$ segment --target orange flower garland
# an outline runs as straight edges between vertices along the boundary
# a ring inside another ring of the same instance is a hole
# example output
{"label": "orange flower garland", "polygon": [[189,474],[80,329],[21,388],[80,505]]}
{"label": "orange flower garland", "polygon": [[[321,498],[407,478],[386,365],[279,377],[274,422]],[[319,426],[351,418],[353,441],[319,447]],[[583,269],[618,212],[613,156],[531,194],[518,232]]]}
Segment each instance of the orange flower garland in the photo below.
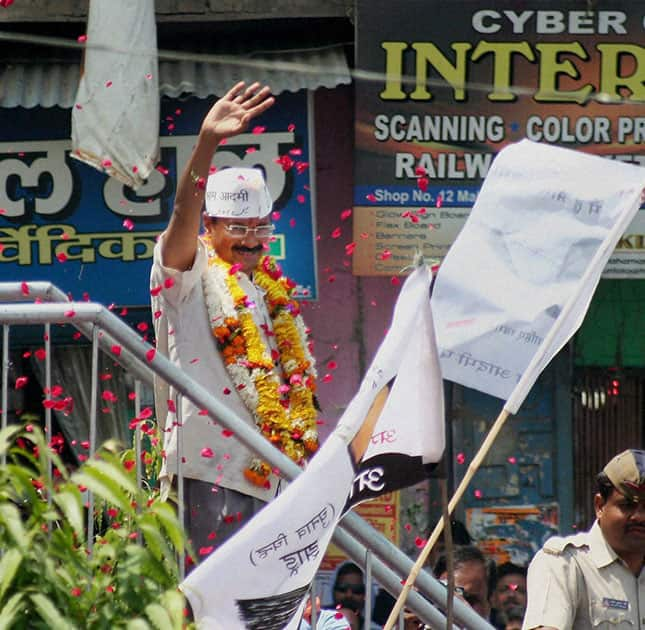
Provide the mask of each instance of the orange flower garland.
{"label": "orange flower garland", "polygon": [[[318,448],[314,398],[316,379],[314,360],[309,349],[308,332],[301,317],[299,304],[291,297],[294,286],[282,273],[274,260],[267,256],[263,257],[253,275],[254,283],[266,292],[265,298],[271,319],[282,371],[278,371],[251,312],[252,304],[238,281],[238,273],[209,247],[209,268],[203,279],[205,299],[214,337],[232,381],[265,438],[300,465]],[[269,465],[258,458],[253,458],[244,474],[250,482],[260,486],[267,486],[271,470]]]}

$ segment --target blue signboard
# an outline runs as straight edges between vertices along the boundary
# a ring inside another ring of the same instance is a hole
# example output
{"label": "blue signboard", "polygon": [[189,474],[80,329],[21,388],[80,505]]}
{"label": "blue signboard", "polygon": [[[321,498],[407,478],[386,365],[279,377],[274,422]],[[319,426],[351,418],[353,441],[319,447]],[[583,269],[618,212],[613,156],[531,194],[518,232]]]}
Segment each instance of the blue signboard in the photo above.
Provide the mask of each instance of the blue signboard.
{"label": "blue signboard", "polygon": [[[58,108],[4,109],[0,118],[0,281],[49,281],[77,299],[87,298],[107,304],[146,307],[149,303],[148,279],[155,238],[167,225],[172,209],[178,176],[193,147],[200,124],[213,101],[198,99],[181,100],[163,99],[160,135],[161,161],[145,185],[136,192],[90,167],[70,157],[71,111]],[[300,297],[316,299],[315,244],[308,134],[309,116],[306,91],[278,96],[276,104],[253,124],[247,133],[230,139],[216,151],[214,166],[257,166],[264,170],[274,202],[273,216],[277,229],[271,249],[287,274],[295,280]]]}

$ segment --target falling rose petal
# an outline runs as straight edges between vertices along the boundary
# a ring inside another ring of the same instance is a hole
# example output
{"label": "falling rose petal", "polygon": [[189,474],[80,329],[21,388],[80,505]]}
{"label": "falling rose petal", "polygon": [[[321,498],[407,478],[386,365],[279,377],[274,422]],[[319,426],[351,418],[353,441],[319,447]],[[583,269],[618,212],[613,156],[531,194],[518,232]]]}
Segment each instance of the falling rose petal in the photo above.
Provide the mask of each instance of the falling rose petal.
{"label": "falling rose petal", "polygon": [[214,550],[214,546],[204,546],[206,547],[201,547],[198,552],[200,556],[205,556],[210,554]]}
{"label": "falling rose petal", "polygon": [[90,442],[86,440],[87,441],[81,441],[81,443],[80,444],[83,449],[88,450],[89,450],[90,446]]}
{"label": "falling rose petal", "polygon": [[21,376],[16,379],[15,384],[15,389],[20,389],[26,386],[30,379],[26,376]]}
{"label": "falling rose petal", "polygon": [[128,399],[131,400],[135,400],[137,396],[136,392],[129,392],[128,395]]}
{"label": "falling rose petal", "polygon": [[145,407],[138,416],[142,419],[147,419],[151,418],[153,414],[152,409],[151,407]]}
{"label": "falling rose petal", "polygon": [[155,297],[159,295],[160,294],[162,290],[162,286],[160,285],[157,286],[152,288],[151,287],[150,292],[151,296]]}
{"label": "falling rose petal", "polygon": [[234,435],[233,431],[232,431],[228,429],[223,429],[221,433],[223,437],[227,437],[226,438],[230,437]]}
{"label": "falling rose petal", "polygon": [[298,194],[296,198],[298,203],[303,204],[305,203],[306,199],[306,197],[302,194]]}
{"label": "falling rose petal", "polygon": [[423,176],[426,175],[426,171],[423,167],[419,166],[418,165],[415,169],[415,175],[419,176]]}
{"label": "falling rose petal", "polygon": [[390,284],[393,286],[399,286],[401,283],[400,277],[394,276],[390,279]]}
{"label": "falling rose petal", "polygon": [[115,344],[111,346],[111,351],[114,355],[119,356],[121,355],[122,349],[120,345],[116,344]]}
{"label": "falling rose petal", "polygon": [[264,126],[256,126],[252,129],[252,133],[258,135],[256,134],[261,134],[265,132],[266,131],[266,127]]}
{"label": "falling rose petal", "polygon": [[108,159],[104,159],[101,164],[105,168],[110,168],[112,165],[112,161]]}
{"label": "falling rose petal", "polygon": [[335,282],[336,278],[335,275],[330,275],[327,279],[329,283],[331,283]]}
{"label": "falling rose petal", "polygon": [[427,211],[427,209],[423,207],[419,209],[418,208],[417,213],[419,215],[425,215]]}
{"label": "falling rose petal", "polygon": [[369,234],[365,232],[360,233],[360,239],[365,239],[369,238]]}
{"label": "falling rose petal", "polygon": [[64,313],[65,318],[66,317],[71,318],[75,316],[76,314],[74,310],[69,310]]}
{"label": "falling rose petal", "polygon": [[327,368],[330,370],[334,370],[337,368],[337,364],[336,362],[332,360],[327,363]]}
{"label": "falling rose petal", "polygon": [[29,289],[29,287],[27,283],[23,281],[22,283],[21,281],[21,292],[23,296],[28,296],[30,292]]}
{"label": "falling rose petal", "polygon": [[296,170],[296,171],[299,175],[306,171],[309,167],[309,163],[307,162],[296,162],[295,166]]}
{"label": "falling rose petal", "polygon": [[326,383],[330,382],[333,380],[333,376],[330,374],[328,373],[324,375],[322,380]]}
{"label": "falling rose petal", "polygon": [[465,463],[466,459],[465,455],[463,452],[459,452],[456,456],[456,461],[459,465],[463,465]]}
{"label": "falling rose petal", "polygon": [[173,400],[167,400],[167,404],[169,412],[174,413],[176,413],[176,408],[175,404]]}
{"label": "falling rose petal", "polygon": [[194,358],[190,360],[190,364],[194,364],[199,363],[200,359],[197,357]]}
{"label": "falling rose petal", "polygon": [[443,198],[440,194],[439,196],[438,194],[436,202],[436,206],[437,208],[441,208],[443,203]]}
{"label": "falling rose petal", "polygon": [[43,348],[39,348],[34,352],[34,356],[39,360],[41,361],[45,359],[46,357],[46,350]]}
{"label": "falling rose petal", "polygon": [[205,447],[201,449],[200,453],[201,457],[206,458],[213,458],[214,454],[213,450],[209,447]]}
{"label": "falling rose petal", "polygon": [[420,190],[424,192],[426,192],[428,188],[429,183],[429,179],[426,177],[419,177],[417,181],[417,185]]}
{"label": "falling rose petal", "polygon": [[294,156],[298,156],[302,155],[302,149],[298,148],[294,148],[290,150],[289,149],[289,154]]}
{"label": "falling rose petal", "polygon": [[384,261],[390,258],[392,254],[390,250],[385,250],[380,254],[379,258]]}
{"label": "falling rose petal", "polygon": [[62,263],[66,262],[68,259],[67,255],[63,252],[61,252],[57,254],[56,253],[56,257],[59,262]]}
{"label": "falling rose petal", "polygon": [[367,194],[366,197],[367,201],[372,202],[370,203],[375,203],[377,200],[374,194]]}
{"label": "falling rose petal", "polygon": [[289,222],[290,227],[293,228],[296,226],[296,222],[295,218],[291,218]]}
{"label": "falling rose petal", "polygon": [[350,256],[353,254],[356,247],[356,242],[352,242],[345,245],[345,251],[346,255]]}
{"label": "falling rose petal", "polygon": [[146,332],[148,329],[148,325],[147,323],[142,321],[137,324],[137,329],[141,332]]}
{"label": "falling rose petal", "polygon": [[348,208],[348,209],[343,210],[340,215],[341,222],[342,221],[347,220],[352,214],[352,209]]}
{"label": "falling rose petal", "polygon": [[295,125],[296,124],[290,123],[287,128],[288,131],[291,132],[295,131],[296,127]]}
{"label": "falling rose petal", "polygon": [[240,263],[236,263],[232,265],[231,266],[228,272],[230,276],[232,276],[238,273],[242,268],[242,264]]}
{"label": "falling rose petal", "polygon": [[516,457],[512,456],[509,456],[507,459],[508,463],[514,465],[518,462],[517,461]]}
{"label": "falling rose petal", "polygon": [[134,165],[131,170],[133,171],[131,172],[135,174],[138,173],[138,169],[139,170],[137,165]]}
{"label": "falling rose petal", "polygon": [[165,176],[168,175],[169,171],[170,170],[162,165],[157,165],[156,170]]}
{"label": "falling rose petal", "polygon": [[224,395],[230,395],[231,391],[228,387],[225,387],[222,391]]}
{"label": "falling rose petal", "polygon": [[132,220],[128,218],[126,218],[123,222],[122,224],[124,228],[130,231],[134,230],[134,224]]}
{"label": "falling rose petal", "polygon": [[146,358],[148,362],[152,362],[156,354],[156,349],[152,348],[146,352]]}
{"label": "falling rose petal", "polygon": [[483,496],[483,492],[479,489],[475,489],[473,493],[475,498],[477,499],[481,499]]}
{"label": "falling rose petal", "polygon": [[151,73],[147,73],[145,76],[145,77],[147,80],[151,80],[153,75]]}
{"label": "falling rose petal", "polygon": [[424,548],[427,541],[421,537],[417,536],[415,539],[415,546],[420,549]]}
{"label": "falling rose petal", "polygon": [[162,315],[163,314],[162,310],[158,310],[153,313],[153,317],[155,320],[159,319]]}
{"label": "falling rose petal", "polygon": [[338,227],[334,229],[331,234],[331,238],[336,239],[340,237],[342,233],[341,229],[342,228]]}
{"label": "falling rose petal", "polygon": [[406,523],[404,526],[404,527],[406,530],[406,531],[410,532],[412,528],[412,525],[410,523]]}
{"label": "falling rose petal", "polygon": [[273,213],[272,211],[271,217],[273,221],[278,221],[280,218],[282,213],[275,211]]}
{"label": "falling rose petal", "polygon": [[248,147],[247,149],[246,147],[245,153],[249,154],[253,153],[257,151],[257,148],[255,147]]}
{"label": "falling rose petal", "polygon": [[110,80],[109,80],[105,83],[105,87],[108,88],[112,86],[113,84],[114,83]]}

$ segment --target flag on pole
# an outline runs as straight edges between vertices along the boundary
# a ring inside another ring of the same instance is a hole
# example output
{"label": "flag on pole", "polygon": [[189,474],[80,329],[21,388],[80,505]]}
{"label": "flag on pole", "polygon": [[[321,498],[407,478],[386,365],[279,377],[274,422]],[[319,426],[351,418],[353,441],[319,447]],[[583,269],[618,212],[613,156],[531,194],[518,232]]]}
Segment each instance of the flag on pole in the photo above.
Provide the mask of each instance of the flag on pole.
{"label": "flag on pole", "polygon": [[[338,521],[343,513],[361,461],[395,449],[426,464],[440,459],[444,450],[443,399],[429,303],[430,271],[419,266],[404,283],[396,305],[392,324],[355,396],[337,426],[301,475],[279,496],[189,574],[180,587],[190,601],[197,623],[210,630],[296,630],[306,602],[306,596]],[[427,410],[415,410],[414,406],[428,403],[427,389],[436,392],[441,402],[433,401]],[[385,491],[384,475],[376,484],[376,474],[364,475]],[[380,431],[390,433],[389,441],[372,438]],[[420,357],[427,353],[431,359]]]}
{"label": "flag on pole", "polygon": [[72,156],[102,171],[135,189],[140,187],[151,174],[159,158],[159,100],[156,28],[154,0],[90,0],[86,46],[83,64],[83,70],[72,115]]}
{"label": "flag on pole", "polygon": [[541,371],[581,325],[604,266],[621,236],[638,210],[645,185],[645,169],[631,165],[570,150],[523,140],[502,150],[495,160],[466,223],[439,269],[432,300],[442,373],[445,378],[506,400],[504,408],[511,413],[516,413]]}

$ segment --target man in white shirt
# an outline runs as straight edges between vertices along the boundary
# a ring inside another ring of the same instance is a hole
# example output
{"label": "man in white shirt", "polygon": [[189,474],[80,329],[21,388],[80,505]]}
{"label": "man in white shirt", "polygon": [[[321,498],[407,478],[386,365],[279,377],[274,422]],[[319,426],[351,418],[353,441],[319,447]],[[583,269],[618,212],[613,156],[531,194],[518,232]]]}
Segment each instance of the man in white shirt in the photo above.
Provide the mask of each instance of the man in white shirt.
{"label": "man in white shirt", "polygon": [[[250,121],[274,104],[268,87],[238,83],[210,109],[202,124],[194,150],[179,180],[173,214],[155,249],[150,281],[157,347],[194,380],[220,397],[239,418],[254,426],[279,449],[301,464],[317,449],[314,361],[297,303],[291,297],[292,285],[281,273],[274,260],[265,255],[273,230],[270,218],[272,200],[261,170],[246,168],[215,169],[211,165],[215,150],[225,139],[246,131]],[[277,480],[270,467],[233,438],[232,434],[182,396],[180,424],[176,415],[176,393],[160,384],[154,392],[158,419],[164,430],[165,459],[161,474],[162,488],[165,492],[180,465],[184,476],[185,522],[194,550],[203,557],[237,531],[277,491]],[[202,211],[205,233],[199,236]]]}
{"label": "man in white shirt", "polygon": [[645,628],[645,572],[643,566],[645,559],[645,451],[630,449],[614,457],[597,477],[598,490],[594,498],[596,520],[590,531],[563,538],[557,537],[549,539],[531,562],[528,572],[528,602],[523,628],[529,630],[536,628],[566,630]]}

